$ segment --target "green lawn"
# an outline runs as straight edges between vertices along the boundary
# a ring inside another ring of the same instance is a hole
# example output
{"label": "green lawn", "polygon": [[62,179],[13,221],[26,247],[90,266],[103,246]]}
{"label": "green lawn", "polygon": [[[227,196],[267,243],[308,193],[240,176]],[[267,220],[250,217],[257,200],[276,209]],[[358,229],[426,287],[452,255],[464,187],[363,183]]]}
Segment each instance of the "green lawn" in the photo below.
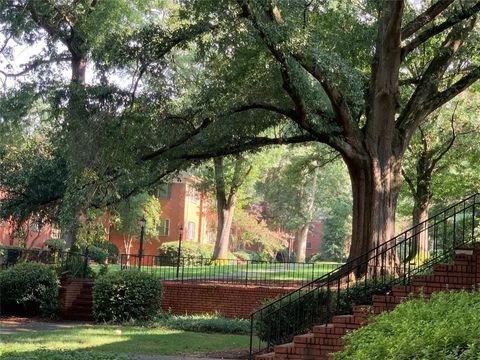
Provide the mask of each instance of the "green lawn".
{"label": "green lawn", "polygon": [[[201,279],[219,280],[220,279],[231,279],[256,281],[286,280],[290,281],[307,282],[315,279],[333,270],[342,265],[341,263],[326,262],[322,263],[308,264],[264,263],[243,265],[226,265],[190,266],[180,267],[179,272],[179,278],[196,280]],[[162,279],[177,279],[176,275],[177,269],[173,266],[144,266],[141,270],[154,274]],[[120,271],[120,265],[109,265],[109,271]],[[94,271],[99,271],[99,265],[92,265]]]}
{"label": "green lawn", "polygon": [[[124,326],[97,326],[93,327],[80,327],[61,330],[30,332],[17,335],[0,335],[0,359],[20,359],[27,358],[40,349],[46,352],[45,357],[30,357],[34,359],[54,358],[55,353],[61,357],[60,350],[75,350],[74,354],[89,350],[101,356],[101,353],[130,354],[163,355],[197,354],[214,351],[247,350],[250,338],[246,335],[232,335],[213,333],[203,333],[189,332],[164,328],[147,328]],[[82,354],[78,354],[79,358],[83,359]],[[74,355],[73,359],[78,359]]]}

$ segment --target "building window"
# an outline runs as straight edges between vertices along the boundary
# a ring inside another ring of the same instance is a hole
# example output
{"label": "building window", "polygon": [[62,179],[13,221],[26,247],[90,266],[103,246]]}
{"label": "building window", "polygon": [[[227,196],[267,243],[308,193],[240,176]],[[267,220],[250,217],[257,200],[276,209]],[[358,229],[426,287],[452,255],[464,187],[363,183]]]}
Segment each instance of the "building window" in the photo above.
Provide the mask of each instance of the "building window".
{"label": "building window", "polygon": [[195,203],[197,203],[198,199],[198,192],[196,188],[192,186],[189,186],[188,194],[190,202]]}
{"label": "building window", "polygon": [[32,221],[29,225],[29,230],[33,232],[40,232],[43,228],[43,224],[39,221]]}
{"label": "building window", "polygon": [[306,245],[306,249],[311,249],[312,247],[312,246],[311,242],[307,242]]}
{"label": "building window", "polygon": [[53,228],[52,227],[50,237],[53,239],[60,239],[61,233],[61,231],[59,229]]}
{"label": "building window", "polygon": [[159,231],[159,235],[162,236],[168,236],[169,234],[169,220],[167,219],[163,220],[160,220]]}
{"label": "building window", "polygon": [[195,223],[193,222],[188,222],[187,229],[187,240],[194,240],[195,238]]}
{"label": "building window", "polygon": [[158,189],[158,197],[161,199],[170,199],[171,197],[171,184],[169,183],[167,184],[161,184]]}

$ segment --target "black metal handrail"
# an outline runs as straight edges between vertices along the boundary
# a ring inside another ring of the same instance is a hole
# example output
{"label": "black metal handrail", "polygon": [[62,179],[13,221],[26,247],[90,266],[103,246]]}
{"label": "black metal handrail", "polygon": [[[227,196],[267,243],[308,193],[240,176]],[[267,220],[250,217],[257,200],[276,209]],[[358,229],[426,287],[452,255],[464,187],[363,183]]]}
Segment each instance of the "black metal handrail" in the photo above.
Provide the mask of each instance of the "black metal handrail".
{"label": "black metal handrail", "polygon": [[27,262],[40,263],[48,265],[58,265],[58,271],[62,272],[62,274],[71,277],[85,277],[89,276],[88,271],[88,266],[91,260],[89,256],[88,248],[83,250],[57,250],[57,251],[38,249],[27,249],[15,247],[2,247],[0,255],[0,269],[6,269],[20,263]]}
{"label": "black metal handrail", "polygon": [[[334,314],[349,313],[352,305],[371,300],[371,295],[384,293],[395,284],[408,284],[413,275],[430,271],[434,263],[448,260],[456,247],[474,242],[476,237],[476,228],[478,224],[478,194],[475,194],[449,207],[421,223],[408,229],[387,242],[376,247],[336,269],[310,282],[290,293],[270,303],[251,314],[250,355],[269,349],[274,345],[290,341],[295,335],[306,332],[316,324],[327,323]],[[258,338],[258,347],[254,347],[255,334]]]}
{"label": "black metal handrail", "polygon": [[229,259],[219,259],[213,260],[209,257],[195,257],[181,256],[180,261],[170,256],[146,255],[141,256],[122,254],[120,259],[122,270],[128,268],[138,268],[142,271],[151,273],[162,280],[186,282],[209,282],[224,283],[248,286],[252,285],[263,286],[290,287],[297,287],[330,272],[343,264],[337,263],[311,263],[289,262],[275,262],[255,260]]}

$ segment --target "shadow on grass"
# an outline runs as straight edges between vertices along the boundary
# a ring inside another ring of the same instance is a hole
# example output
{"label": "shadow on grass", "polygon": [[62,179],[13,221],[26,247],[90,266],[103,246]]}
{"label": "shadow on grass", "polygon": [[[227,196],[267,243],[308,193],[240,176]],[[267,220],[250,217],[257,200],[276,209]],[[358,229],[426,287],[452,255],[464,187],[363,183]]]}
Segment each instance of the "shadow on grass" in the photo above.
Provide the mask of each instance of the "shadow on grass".
{"label": "shadow on grass", "polygon": [[13,352],[0,355],[0,360],[129,360],[125,355],[119,355],[111,353],[104,353],[89,351],[84,351],[80,350],[76,351],[64,350],[49,350],[42,349],[38,350],[22,352]]}
{"label": "shadow on grass", "polygon": [[222,351],[241,350],[248,349],[249,343],[249,337],[244,335],[232,335],[208,333],[196,333],[191,332],[179,334],[142,334],[140,333],[128,334],[120,341],[87,348],[86,349],[104,352],[110,352],[126,354],[165,355],[189,355],[217,351]]}
{"label": "shadow on grass", "polygon": [[[126,355],[191,355],[222,351],[228,352],[248,350],[249,337],[245,335],[233,335],[229,334],[185,332],[176,330],[156,329],[138,329],[134,330],[117,328],[107,329],[73,329],[52,331],[33,334],[9,335],[2,338],[5,346],[3,353],[0,349],[0,360],[88,360],[122,360],[127,359]],[[54,350],[59,348],[70,349],[72,350]],[[144,333],[147,331],[155,331],[155,333]],[[41,350],[31,350],[32,347]],[[170,333],[161,333],[165,331],[170,331]]]}

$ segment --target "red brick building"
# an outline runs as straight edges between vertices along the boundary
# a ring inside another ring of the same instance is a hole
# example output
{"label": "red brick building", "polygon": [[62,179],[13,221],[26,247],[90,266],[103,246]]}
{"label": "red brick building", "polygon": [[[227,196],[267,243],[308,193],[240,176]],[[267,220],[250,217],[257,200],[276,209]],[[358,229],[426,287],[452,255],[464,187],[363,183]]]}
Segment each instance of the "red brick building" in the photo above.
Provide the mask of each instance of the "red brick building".
{"label": "red brick building", "polygon": [[319,220],[312,223],[309,227],[309,231],[307,236],[306,251],[306,257],[310,257],[314,255],[320,251],[322,243],[323,233],[323,223]]}
{"label": "red brick building", "polygon": [[43,248],[45,245],[45,241],[51,238],[60,238],[60,231],[48,224],[42,226],[35,222],[30,222],[25,225],[24,232],[25,236],[20,237],[13,235],[14,228],[14,224],[4,221],[0,221],[0,245],[7,246],[19,246],[29,248]]}
{"label": "red brick building", "polygon": [[[164,242],[179,241],[179,229],[182,228],[182,241],[192,241],[203,244],[208,243],[213,243],[215,240],[215,215],[211,208],[208,196],[204,193],[198,191],[195,186],[195,178],[187,176],[181,176],[177,181],[170,184],[163,185],[158,191],[157,196],[160,200],[161,205],[160,226],[160,235],[154,239],[146,239],[144,246],[144,255],[157,255],[159,246]],[[123,241],[123,235],[111,228],[109,238],[119,249],[119,253],[125,253]],[[132,254],[138,253],[138,236],[133,242],[130,252]],[[140,226],[138,231],[140,234]]]}

